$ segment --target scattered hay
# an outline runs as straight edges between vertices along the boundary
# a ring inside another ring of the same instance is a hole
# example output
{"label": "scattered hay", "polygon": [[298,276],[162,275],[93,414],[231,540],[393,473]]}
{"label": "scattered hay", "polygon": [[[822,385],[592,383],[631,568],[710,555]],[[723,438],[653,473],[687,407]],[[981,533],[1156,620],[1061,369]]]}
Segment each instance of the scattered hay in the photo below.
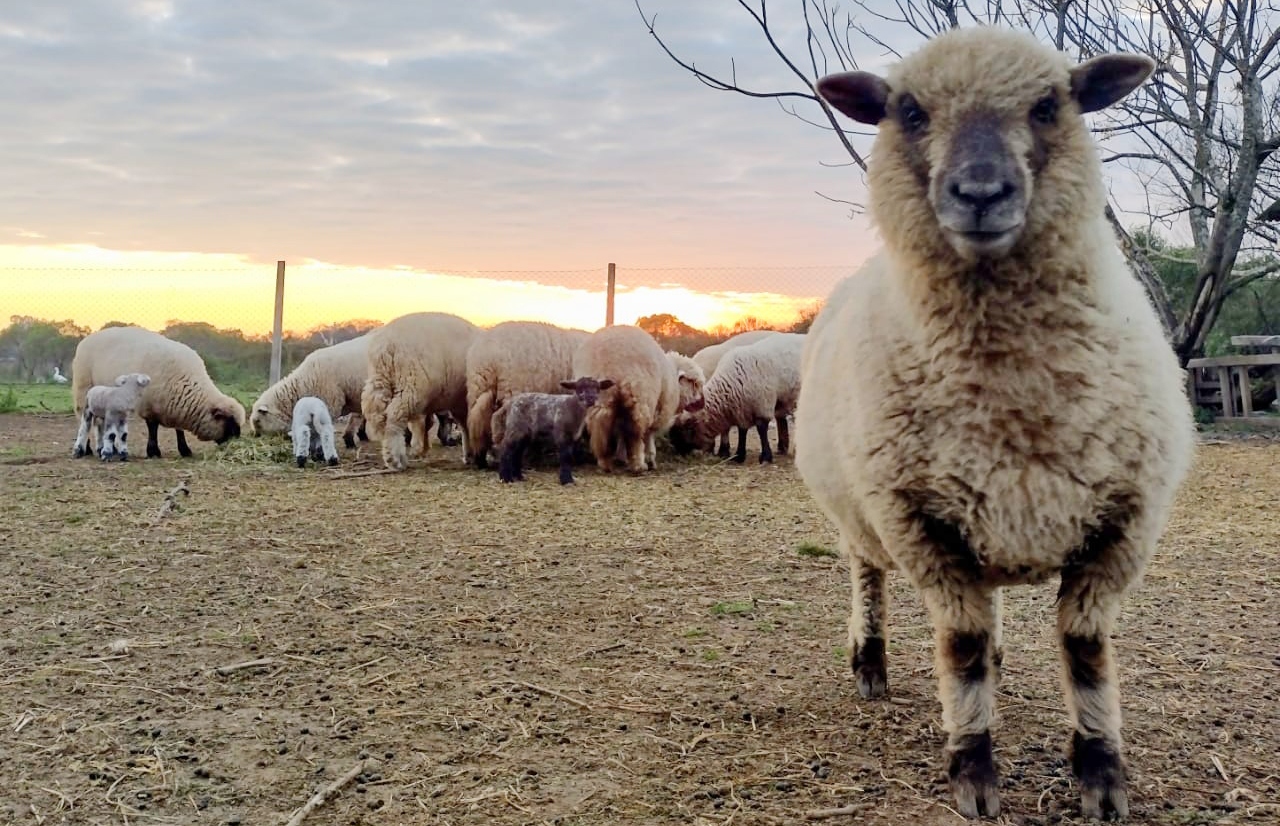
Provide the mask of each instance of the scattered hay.
{"label": "scattered hay", "polygon": [[286,465],[294,460],[291,442],[282,435],[252,436],[233,439],[221,445],[203,456],[204,461],[218,464],[246,466],[257,465]]}

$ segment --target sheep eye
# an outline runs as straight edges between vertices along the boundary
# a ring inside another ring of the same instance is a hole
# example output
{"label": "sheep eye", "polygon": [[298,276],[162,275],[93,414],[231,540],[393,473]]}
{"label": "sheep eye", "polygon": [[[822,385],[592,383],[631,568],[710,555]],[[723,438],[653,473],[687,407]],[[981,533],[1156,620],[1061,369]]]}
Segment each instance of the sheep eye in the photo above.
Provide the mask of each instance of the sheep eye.
{"label": "sheep eye", "polygon": [[899,117],[906,131],[910,134],[919,134],[927,128],[929,121],[928,116],[912,95],[904,95],[899,104]]}
{"label": "sheep eye", "polygon": [[1032,107],[1031,114],[1032,119],[1041,124],[1049,125],[1055,122],[1058,109],[1058,104],[1055,96],[1048,96],[1040,100]]}

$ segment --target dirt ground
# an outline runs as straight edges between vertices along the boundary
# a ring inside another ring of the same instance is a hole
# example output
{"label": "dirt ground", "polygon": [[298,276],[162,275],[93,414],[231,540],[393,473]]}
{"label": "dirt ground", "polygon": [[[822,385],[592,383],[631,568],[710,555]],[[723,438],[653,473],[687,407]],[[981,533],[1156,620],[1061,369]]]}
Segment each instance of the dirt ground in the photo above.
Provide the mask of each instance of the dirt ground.
{"label": "dirt ground", "polygon": [[[338,471],[232,461],[210,445],[197,446],[197,459],[178,460],[170,437],[164,459],[108,465],[70,458],[71,416],[0,416],[0,824],[282,824],[317,791],[357,771],[335,796],[305,815],[305,824],[782,824],[845,807],[849,813],[817,822],[921,825],[963,823],[948,807],[929,634],[917,600],[894,577],[889,701],[860,701],[844,654],[848,585],[843,562],[821,554],[835,540],[787,458],[772,466],[670,461],[646,478],[606,477],[582,468],[577,486],[562,489],[548,468],[516,487],[459,467],[458,449],[440,450],[402,475],[353,476],[350,453]],[[1280,824],[1280,442],[1233,441],[1205,445],[1146,580],[1126,604],[1118,634],[1134,824]],[[1006,824],[1076,824],[1079,797],[1063,752],[1068,735],[1053,637],[1053,584],[1009,592],[997,748]],[[160,516],[167,493],[184,480],[191,491]]]}

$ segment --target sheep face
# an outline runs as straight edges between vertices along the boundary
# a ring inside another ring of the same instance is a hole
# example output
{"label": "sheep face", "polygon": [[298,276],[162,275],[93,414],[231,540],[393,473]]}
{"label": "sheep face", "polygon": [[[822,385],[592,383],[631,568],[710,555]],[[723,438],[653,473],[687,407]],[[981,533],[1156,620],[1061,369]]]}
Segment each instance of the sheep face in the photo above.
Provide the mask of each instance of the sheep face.
{"label": "sheep face", "polygon": [[561,381],[561,387],[570,391],[577,397],[587,409],[596,404],[600,392],[613,386],[614,382],[608,379],[600,380],[590,377],[580,377],[571,381]]}
{"label": "sheep face", "polygon": [[1083,210],[1102,210],[1095,153],[1082,114],[1111,106],[1139,86],[1155,67],[1145,55],[1105,54],[1078,65],[1024,33],[977,27],[938,36],[882,77],[865,71],[829,75],[818,82],[818,91],[834,107],[852,119],[881,128],[870,161],[869,178],[874,216],[892,246],[910,246],[929,256],[954,255],[966,262],[1005,257],[1055,224]]}
{"label": "sheep face", "polygon": [[213,441],[217,444],[222,444],[233,438],[239,437],[241,433],[241,418],[234,409],[221,405],[214,405],[209,409],[207,417],[200,423],[200,427],[195,431],[195,435],[202,440]]}
{"label": "sheep face", "polygon": [[265,406],[258,406],[253,411],[250,418],[250,431],[256,435],[267,435],[287,433],[291,426],[291,420],[285,417],[280,413]]}

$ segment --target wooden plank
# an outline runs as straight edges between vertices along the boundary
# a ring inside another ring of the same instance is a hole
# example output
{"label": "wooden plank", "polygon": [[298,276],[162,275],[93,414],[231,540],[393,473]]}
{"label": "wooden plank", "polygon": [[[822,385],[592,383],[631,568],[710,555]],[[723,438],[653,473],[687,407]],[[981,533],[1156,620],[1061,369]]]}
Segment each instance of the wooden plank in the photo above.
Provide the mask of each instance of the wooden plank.
{"label": "wooden plank", "polygon": [[1275,347],[1280,348],[1280,335],[1237,335],[1230,338],[1231,345],[1237,347]]}
{"label": "wooden plank", "polygon": [[1240,401],[1240,415],[1244,417],[1251,417],[1253,412],[1252,403],[1252,389],[1247,368],[1240,368],[1235,371],[1239,379]]}
{"label": "wooden plank", "polygon": [[1225,366],[1217,368],[1220,385],[1222,389],[1223,408],[1222,417],[1234,417],[1236,413],[1233,396],[1233,392],[1230,381],[1230,368]]}
{"label": "wooden plank", "polygon": [[1280,365],[1280,352],[1273,353],[1190,359],[1186,364],[1186,368],[1210,368],[1260,366],[1271,366]]}

